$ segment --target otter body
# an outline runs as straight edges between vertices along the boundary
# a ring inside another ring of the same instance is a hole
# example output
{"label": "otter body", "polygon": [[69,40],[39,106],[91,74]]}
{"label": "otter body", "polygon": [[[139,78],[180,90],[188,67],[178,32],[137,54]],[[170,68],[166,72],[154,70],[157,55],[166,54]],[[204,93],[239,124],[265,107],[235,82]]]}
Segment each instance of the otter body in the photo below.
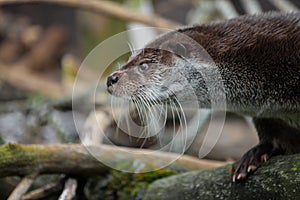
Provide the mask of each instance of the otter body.
{"label": "otter body", "polygon": [[[145,46],[143,50],[129,59],[128,63],[109,77],[107,82],[108,90],[113,95],[130,98],[145,95],[154,101],[163,100],[172,96],[189,96],[189,92],[184,84],[190,84],[197,98],[200,107],[209,108],[211,100],[208,94],[213,87],[208,86],[204,79],[202,72],[209,72],[215,66],[222,79],[223,89],[226,96],[227,110],[252,117],[260,139],[260,143],[245,154],[242,159],[233,164],[233,180],[241,180],[246,178],[250,172],[254,170],[270,157],[274,155],[300,152],[300,13],[266,13],[266,14],[247,16],[180,29],[167,33]],[[201,46],[215,63],[207,60],[207,56],[203,56],[202,51],[197,45]],[[180,34],[190,38],[194,43],[180,38]],[[191,63],[198,66],[196,72],[191,68]],[[177,74],[186,76],[185,80],[181,79]]]}

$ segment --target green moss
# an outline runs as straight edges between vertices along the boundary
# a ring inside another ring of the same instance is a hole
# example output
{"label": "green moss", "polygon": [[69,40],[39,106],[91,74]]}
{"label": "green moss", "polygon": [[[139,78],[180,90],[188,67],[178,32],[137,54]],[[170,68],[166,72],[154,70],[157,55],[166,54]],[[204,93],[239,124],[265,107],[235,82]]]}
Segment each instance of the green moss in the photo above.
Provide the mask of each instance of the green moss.
{"label": "green moss", "polygon": [[34,108],[38,106],[40,106],[48,102],[50,100],[47,97],[42,94],[38,93],[31,93],[31,94],[28,99],[28,101],[27,99],[29,106],[30,104],[32,108]]}
{"label": "green moss", "polygon": [[173,175],[178,173],[177,171],[168,169],[163,169],[159,170],[145,173],[127,173],[115,170],[111,170],[111,174],[108,176],[95,179],[87,184],[89,188],[86,188],[86,195],[91,199],[99,199],[99,198],[107,200],[110,199],[115,199],[126,200],[130,199],[137,200],[142,199],[144,195],[149,184],[156,180]]}
{"label": "green moss", "polygon": [[298,168],[296,167],[291,168],[292,171],[298,171]]}
{"label": "green moss", "polygon": [[4,144],[5,149],[9,150],[13,150],[17,148],[19,146],[15,143],[9,143],[5,145]]}
{"label": "green moss", "polygon": [[108,185],[108,191],[112,191],[109,193],[114,193],[117,195],[118,199],[141,199],[138,197],[142,197],[148,185],[154,181],[161,178],[176,174],[177,172],[173,170],[163,169],[162,170],[152,171],[154,172],[140,173],[132,174],[134,173],[126,173],[118,171],[112,171],[112,177],[111,181]]}
{"label": "green moss", "polygon": [[[2,161],[3,163],[5,159],[9,164],[14,163],[14,161],[19,159],[19,164],[26,163],[30,162],[29,161],[29,160],[33,162],[38,162],[37,155],[41,156],[43,159],[47,159],[48,156],[51,156],[51,153],[47,151],[46,150],[42,151],[39,149],[34,148],[33,146],[23,146],[19,144],[15,143],[6,143],[8,144],[1,145],[0,148],[0,154],[3,153],[4,157],[2,157]],[[22,159],[22,160],[20,159],[21,157]]]}

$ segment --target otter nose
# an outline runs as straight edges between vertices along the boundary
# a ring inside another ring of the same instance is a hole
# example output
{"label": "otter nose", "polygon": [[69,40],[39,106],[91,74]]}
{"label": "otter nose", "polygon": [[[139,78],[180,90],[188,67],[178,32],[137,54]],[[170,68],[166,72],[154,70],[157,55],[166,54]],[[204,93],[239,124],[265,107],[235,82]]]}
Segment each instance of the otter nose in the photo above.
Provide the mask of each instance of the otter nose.
{"label": "otter nose", "polygon": [[112,75],[108,77],[107,80],[107,87],[109,87],[118,82],[119,78],[120,77],[116,75]]}

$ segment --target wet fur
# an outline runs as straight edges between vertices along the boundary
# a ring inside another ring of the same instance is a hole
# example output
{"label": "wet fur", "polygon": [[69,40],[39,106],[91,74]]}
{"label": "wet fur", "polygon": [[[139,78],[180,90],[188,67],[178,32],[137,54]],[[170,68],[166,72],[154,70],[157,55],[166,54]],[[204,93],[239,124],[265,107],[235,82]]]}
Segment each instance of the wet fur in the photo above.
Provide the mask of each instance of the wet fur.
{"label": "wet fur", "polygon": [[[180,59],[169,52],[161,50],[153,50],[152,47],[160,48],[176,44],[183,45],[192,63],[193,53],[199,51],[198,47],[183,42],[177,39],[176,33],[184,34],[193,39],[205,49],[214,61],[221,75],[224,84],[228,110],[239,114],[252,116],[260,139],[260,144],[267,146],[281,153],[300,153],[300,147],[300,31],[300,13],[267,13],[259,15],[245,16],[234,19],[216,22],[179,29],[161,36],[146,46],[143,52],[133,56],[120,70],[121,73],[127,73],[128,79],[121,84],[125,84],[135,82],[136,87],[143,87],[144,94],[155,87],[158,94],[155,98],[160,98],[159,94],[163,93],[158,83],[171,76],[175,66],[181,73],[185,73],[196,92],[200,107],[209,107],[209,101],[205,84],[202,79],[201,74],[191,73],[188,62],[180,63]],[[139,74],[133,69],[145,60],[151,63],[149,68],[154,71],[144,74]],[[185,96],[184,90],[174,91]],[[174,83],[181,82],[176,79],[173,79]],[[210,69],[203,67],[204,71]],[[134,91],[139,91],[135,87]]]}

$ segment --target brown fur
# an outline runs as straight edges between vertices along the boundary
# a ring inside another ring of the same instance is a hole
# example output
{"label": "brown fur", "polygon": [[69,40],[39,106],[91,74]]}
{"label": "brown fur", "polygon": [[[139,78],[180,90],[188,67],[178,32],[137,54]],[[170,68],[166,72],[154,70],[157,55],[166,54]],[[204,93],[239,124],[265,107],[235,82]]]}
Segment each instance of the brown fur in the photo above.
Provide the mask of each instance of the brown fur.
{"label": "brown fur", "polygon": [[[267,155],[267,157],[280,153],[300,153],[300,36],[300,13],[268,13],[259,15],[245,16],[234,19],[210,23],[181,29],[165,34],[146,46],[144,50],[133,58],[117,72],[113,76],[117,73],[121,74],[118,83],[109,85],[108,89],[113,94],[120,94],[121,85],[127,96],[144,95],[151,96],[155,92],[154,98],[166,98],[171,93],[166,93],[164,88],[160,86],[162,82],[168,79],[178,84],[172,88],[173,94],[186,96],[190,92],[183,87],[176,92],[176,87],[181,84],[183,80],[177,80],[177,75],[169,71],[178,67],[178,60],[185,57],[191,58],[206,54],[196,54],[202,50],[199,45],[203,47],[215,63],[222,77],[228,110],[241,114],[251,115],[254,119],[254,123],[257,129],[261,143],[252,149],[239,161],[234,164],[234,180],[246,178],[250,166],[255,170],[261,163],[261,157]],[[202,75],[190,67],[188,60],[180,67],[184,66],[181,72],[187,76],[187,80],[194,88],[200,106],[209,107],[208,87],[203,79]],[[150,68],[143,72],[138,72],[138,67],[144,63],[148,64]],[[190,43],[179,37],[180,33],[194,40],[194,44]],[[212,62],[204,56],[200,64]],[[172,54],[173,50],[180,52],[180,54]],[[170,47],[171,52],[167,51]],[[205,70],[206,68],[199,68]]]}

